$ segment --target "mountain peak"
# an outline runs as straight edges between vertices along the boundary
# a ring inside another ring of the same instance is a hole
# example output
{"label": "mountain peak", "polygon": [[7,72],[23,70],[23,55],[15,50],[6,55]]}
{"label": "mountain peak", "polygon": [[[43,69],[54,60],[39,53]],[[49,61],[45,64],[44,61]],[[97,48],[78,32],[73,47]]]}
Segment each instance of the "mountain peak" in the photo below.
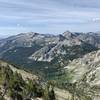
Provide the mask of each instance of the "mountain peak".
{"label": "mountain peak", "polygon": [[73,33],[69,31],[65,31],[63,34],[63,36],[65,36],[67,38],[71,38],[75,35]]}

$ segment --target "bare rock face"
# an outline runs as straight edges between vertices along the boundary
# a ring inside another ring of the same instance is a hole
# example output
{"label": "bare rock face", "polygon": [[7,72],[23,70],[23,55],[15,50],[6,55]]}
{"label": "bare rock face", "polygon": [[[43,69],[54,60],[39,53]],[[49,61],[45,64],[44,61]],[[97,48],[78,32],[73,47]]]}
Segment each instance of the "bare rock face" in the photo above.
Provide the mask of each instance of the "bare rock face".
{"label": "bare rock face", "polygon": [[89,42],[88,43],[97,47],[100,48],[100,32],[95,33],[91,32],[87,33],[83,34],[85,33],[81,34],[80,35],[79,33],[78,38],[85,42]]}
{"label": "bare rock face", "polygon": [[[92,52],[88,54],[84,55],[84,57],[82,58],[75,59],[65,67],[64,68],[67,72],[68,70],[71,76],[72,74],[72,77],[71,82],[73,83],[77,83],[77,89],[78,89],[82,90],[81,89],[85,91],[86,95],[90,95],[88,94],[90,93],[91,100],[99,100],[100,98],[100,87],[99,89],[100,83],[100,50],[97,51],[93,52]],[[84,89],[81,88],[84,87]]]}

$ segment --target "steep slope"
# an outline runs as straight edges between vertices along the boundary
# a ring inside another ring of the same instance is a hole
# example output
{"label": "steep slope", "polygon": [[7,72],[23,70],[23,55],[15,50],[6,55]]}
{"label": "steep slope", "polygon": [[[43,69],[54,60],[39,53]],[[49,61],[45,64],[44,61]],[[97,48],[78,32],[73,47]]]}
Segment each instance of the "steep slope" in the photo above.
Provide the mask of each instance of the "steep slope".
{"label": "steep slope", "polygon": [[45,83],[46,84],[42,83],[42,80],[40,81],[39,77],[30,73],[31,72],[27,72],[21,69],[19,69],[8,63],[0,60],[0,100],[55,100],[55,95],[52,84],[49,83],[49,84],[45,82]]}
{"label": "steep slope", "polygon": [[95,46],[96,47],[100,48],[100,32],[95,32],[97,33],[91,32],[87,33],[85,33],[77,34],[79,39],[81,39],[81,40],[86,42],[90,44]]}
{"label": "steep slope", "polygon": [[22,69],[19,69],[12,65],[6,62],[0,60],[0,100],[64,100],[69,99],[67,100],[72,100],[72,94],[67,91],[60,89],[53,85],[54,83],[52,81],[48,82],[45,81],[45,84],[42,80],[40,81],[39,77],[30,73],[31,72],[27,72]]}
{"label": "steep slope", "polygon": [[[29,84],[29,81],[33,80],[35,80],[33,81],[38,80],[38,77],[37,76],[25,71],[21,69],[18,69],[12,65],[6,62],[0,60],[0,100],[16,100],[14,99],[19,100],[24,100],[21,98],[27,98],[25,95],[29,96],[26,94],[28,93],[32,92],[27,90],[29,89],[27,89]],[[22,91],[26,90],[24,91],[26,91],[24,95],[24,92],[22,96],[22,92]]]}
{"label": "steep slope", "polygon": [[[84,57],[83,58],[79,58],[74,60],[65,67],[64,68],[66,71],[67,74],[68,72],[71,77],[69,82],[68,80],[67,82],[66,77],[65,75],[65,86],[68,90],[69,87],[69,91],[72,91],[69,86],[69,83],[72,89],[72,87],[74,88],[74,92],[76,92],[76,95],[79,96],[80,96],[80,98],[89,98],[85,100],[99,100],[100,98],[100,50],[97,51],[93,52],[92,52],[88,54],[84,55]],[[85,99],[81,99],[83,100]]]}

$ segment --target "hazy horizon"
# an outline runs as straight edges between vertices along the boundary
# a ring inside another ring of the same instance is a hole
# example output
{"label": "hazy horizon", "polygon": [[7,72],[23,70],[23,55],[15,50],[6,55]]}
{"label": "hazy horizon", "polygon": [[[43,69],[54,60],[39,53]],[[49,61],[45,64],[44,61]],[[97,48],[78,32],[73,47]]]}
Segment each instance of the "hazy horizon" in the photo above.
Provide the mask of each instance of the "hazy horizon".
{"label": "hazy horizon", "polygon": [[0,0],[0,37],[2,37],[14,35],[25,32],[35,32],[42,33],[47,34],[45,33],[54,34],[60,34],[67,30],[71,31],[72,32],[95,32],[100,31],[100,9],[100,1],[98,0],[90,0],[92,1],[86,0],[69,0],[42,0],[44,1],[38,0],[9,0],[3,1],[5,0]]}
{"label": "hazy horizon", "polygon": [[8,37],[16,35],[23,33],[26,33],[24,34],[29,33],[33,32],[33,33],[46,34],[50,34],[57,35],[62,34],[67,31],[74,33],[82,33],[86,34],[84,33],[94,32],[95,33],[100,32],[100,31],[93,31],[83,32],[79,31],[81,32],[77,32],[73,31],[68,30],[64,31],[61,33],[43,33],[31,31],[31,32],[23,32],[12,34],[8,33],[10,34],[0,34],[0,39],[8,38]]}

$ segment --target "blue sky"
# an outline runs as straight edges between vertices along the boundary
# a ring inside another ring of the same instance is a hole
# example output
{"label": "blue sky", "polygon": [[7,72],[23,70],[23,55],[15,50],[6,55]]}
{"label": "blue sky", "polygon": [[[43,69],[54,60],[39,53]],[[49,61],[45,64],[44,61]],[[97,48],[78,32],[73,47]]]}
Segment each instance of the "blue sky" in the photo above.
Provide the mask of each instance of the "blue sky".
{"label": "blue sky", "polygon": [[100,0],[0,0],[0,37],[3,36],[13,35],[16,34],[24,32],[30,32],[30,31],[42,33],[51,33],[53,34],[62,33],[67,30],[73,31],[76,32],[83,32],[96,31],[100,31]]}

